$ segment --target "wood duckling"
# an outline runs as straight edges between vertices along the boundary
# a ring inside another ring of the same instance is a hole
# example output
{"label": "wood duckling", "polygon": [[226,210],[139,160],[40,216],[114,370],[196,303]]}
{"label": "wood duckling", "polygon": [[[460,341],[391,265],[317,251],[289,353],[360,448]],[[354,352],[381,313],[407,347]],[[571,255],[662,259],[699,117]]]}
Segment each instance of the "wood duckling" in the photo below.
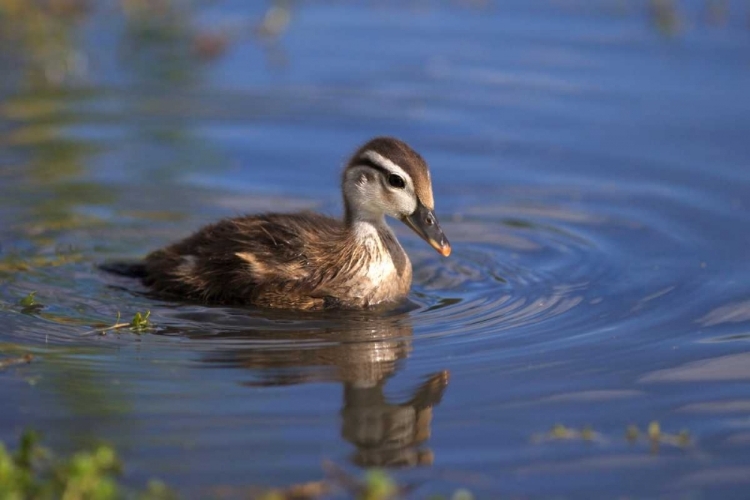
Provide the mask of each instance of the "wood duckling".
{"label": "wood duckling", "polygon": [[413,279],[410,260],[385,221],[386,214],[402,221],[445,257],[452,250],[436,218],[429,169],[423,158],[403,141],[388,137],[379,137],[369,141],[356,151],[344,169],[342,183],[345,212],[343,221],[310,212],[287,214],[270,213],[226,219],[204,227],[190,237],[148,255],[135,272],[158,294],[223,304],[245,304],[265,307],[310,310],[337,308],[362,308],[399,301],[408,294]]}

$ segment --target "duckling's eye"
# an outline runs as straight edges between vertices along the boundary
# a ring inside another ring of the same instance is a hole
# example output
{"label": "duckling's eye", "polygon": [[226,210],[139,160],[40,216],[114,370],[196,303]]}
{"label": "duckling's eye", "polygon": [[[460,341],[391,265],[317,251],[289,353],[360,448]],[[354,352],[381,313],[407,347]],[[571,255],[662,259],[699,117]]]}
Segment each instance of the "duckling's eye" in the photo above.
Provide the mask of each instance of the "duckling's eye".
{"label": "duckling's eye", "polygon": [[405,183],[403,178],[395,174],[392,174],[388,176],[388,181],[391,186],[400,189],[405,187]]}

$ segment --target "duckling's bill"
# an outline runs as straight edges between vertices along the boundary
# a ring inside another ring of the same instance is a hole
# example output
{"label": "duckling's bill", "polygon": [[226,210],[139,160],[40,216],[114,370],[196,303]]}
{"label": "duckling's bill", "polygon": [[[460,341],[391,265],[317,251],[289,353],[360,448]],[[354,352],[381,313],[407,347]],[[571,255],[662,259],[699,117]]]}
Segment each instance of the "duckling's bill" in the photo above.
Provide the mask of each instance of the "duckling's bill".
{"label": "duckling's bill", "polygon": [[449,242],[442,230],[434,211],[428,208],[419,201],[416,211],[409,216],[403,218],[402,221],[427,242],[444,257],[448,257],[451,253],[451,247]]}

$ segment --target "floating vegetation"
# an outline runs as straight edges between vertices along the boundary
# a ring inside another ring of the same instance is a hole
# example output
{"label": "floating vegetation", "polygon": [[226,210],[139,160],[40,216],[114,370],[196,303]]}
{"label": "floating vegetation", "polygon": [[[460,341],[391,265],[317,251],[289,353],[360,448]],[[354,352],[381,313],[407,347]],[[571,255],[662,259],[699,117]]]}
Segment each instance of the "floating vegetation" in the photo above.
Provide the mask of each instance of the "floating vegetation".
{"label": "floating vegetation", "polygon": [[145,314],[142,315],[140,312],[136,312],[135,316],[133,318],[130,323],[130,329],[137,333],[142,333],[151,328],[151,324],[149,320],[150,315],[150,311],[148,309]]}
{"label": "floating vegetation", "polygon": [[606,442],[604,436],[593,430],[591,426],[586,426],[579,430],[574,428],[570,428],[560,424],[556,424],[547,433],[541,434],[535,434],[532,438],[532,442],[538,443],[547,441],[570,440],[580,440],[588,442]]}
{"label": "floating vegetation", "polygon": [[[34,358],[34,356],[30,354],[28,354],[18,357],[4,359],[0,359],[0,370],[5,369],[12,366],[23,364],[29,364]],[[0,476],[0,481],[2,478]],[[0,497],[1,498],[5,497]]]}
{"label": "floating vegetation", "polygon": [[27,307],[31,307],[37,304],[35,300],[36,291],[32,291],[27,295],[19,301],[19,305],[26,308]]}
{"label": "floating vegetation", "polygon": [[146,500],[162,500],[173,499],[177,496],[161,482],[151,481],[144,492],[129,491],[117,482],[122,469],[121,463],[114,450],[109,446],[101,445],[90,451],[79,452],[65,458],[56,458],[50,450],[39,445],[39,439],[36,433],[28,431],[22,435],[17,452],[11,454],[0,441],[0,499],[19,499],[50,500],[54,499],[79,500],[105,500],[136,497]]}
{"label": "floating vegetation", "polygon": [[[474,498],[473,494],[468,490],[464,489],[460,489],[455,492],[451,498],[451,500],[473,500]],[[434,499],[437,500],[439,499]]]}
{"label": "floating vegetation", "polygon": [[[662,432],[660,422],[652,421],[645,432],[641,432],[637,425],[630,425],[626,428],[624,436],[629,443],[634,444],[643,438],[652,444],[652,451],[658,451],[659,444],[664,444],[682,448],[686,448],[692,444],[692,439],[689,431],[683,430],[676,434],[670,434]],[[532,435],[532,442],[536,443],[552,441],[569,440],[580,440],[588,442],[607,442],[606,437],[587,426],[580,430],[570,428],[560,424],[556,424],[546,433]]]}
{"label": "floating vegetation", "polygon": [[653,23],[658,30],[663,34],[668,36],[672,36],[677,34],[682,30],[683,24],[678,7],[674,0],[651,0],[650,5],[650,11]]}
{"label": "floating vegetation", "polygon": [[93,330],[91,333],[97,333],[101,335],[105,335],[111,331],[116,331],[125,328],[129,328],[133,333],[142,334],[154,328],[153,325],[149,319],[150,317],[150,310],[148,310],[144,313],[136,312],[134,316],[130,322],[121,322],[121,315],[119,311],[117,314],[116,320],[113,325]]}
{"label": "floating vegetation", "polygon": [[84,256],[79,253],[72,253],[70,254],[57,254],[54,256],[43,256],[23,257],[11,254],[0,259],[0,273],[9,274],[14,274],[20,272],[33,272],[43,268],[58,267],[69,264],[78,263],[84,260]]}
{"label": "floating vegetation", "polygon": [[[176,500],[180,496],[161,481],[151,480],[143,491],[135,491],[120,484],[119,480],[124,466],[114,449],[106,445],[99,445],[88,451],[81,451],[66,457],[58,457],[50,450],[40,445],[38,435],[32,431],[27,431],[21,436],[17,451],[11,453],[0,441],[0,499],[19,500],[27,499],[42,500],[62,499],[71,500],[111,500],[131,498],[142,500]],[[327,479],[251,494],[241,496],[261,500],[317,500],[337,493],[343,493],[349,498],[360,500],[396,500],[411,492],[415,487],[399,485],[393,477],[383,470],[375,469],[368,471],[363,478],[355,477],[332,464],[325,463]],[[450,496],[431,496],[431,500],[473,500],[473,494],[465,489],[458,489]],[[218,493],[208,498],[225,496]]]}
{"label": "floating vegetation", "polygon": [[[652,444],[652,451],[658,451],[659,445],[664,444],[684,448],[691,446],[692,442],[691,436],[688,430],[684,429],[677,434],[669,434],[662,431],[658,421],[651,421],[644,436]],[[626,436],[630,442],[636,442],[641,435],[637,426],[629,426]]]}
{"label": "floating vegetation", "polygon": [[[325,462],[323,466],[326,473],[326,478],[322,480],[293,486],[281,489],[266,490],[258,495],[249,496],[258,500],[315,500],[323,498],[343,493],[346,498],[352,498],[358,500],[394,500],[406,498],[417,487],[413,485],[400,485],[393,476],[381,469],[372,469],[366,472],[364,477],[358,477],[347,472],[330,462]],[[430,500],[473,500],[474,496],[469,490],[464,488],[456,490],[451,496],[437,495],[430,496]]]}
{"label": "floating vegetation", "polygon": [[21,312],[28,314],[33,314],[38,312],[42,310],[44,306],[40,303],[36,301],[36,292],[32,291],[27,295],[20,299],[18,303],[22,308]]}
{"label": "floating vegetation", "polygon": [[315,481],[307,483],[295,485],[282,489],[273,489],[265,492],[256,497],[251,497],[260,500],[314,500],[322,497],[330,492],[330,485],[325,481]]}
{"label": "floating vegetation", "polygon": [[626,431],[625,436],[627,441],[633,443],[637,441],[640,435],[640,431],[636,425],[629,425],[626,429]]}
{"label": "floating vegetation", "polygon": [[377,469],[367,473],[365,479],[361,496],[362,500],[382,500],[394,498],[399,493],[399,488],[393,479],[383,471]]}

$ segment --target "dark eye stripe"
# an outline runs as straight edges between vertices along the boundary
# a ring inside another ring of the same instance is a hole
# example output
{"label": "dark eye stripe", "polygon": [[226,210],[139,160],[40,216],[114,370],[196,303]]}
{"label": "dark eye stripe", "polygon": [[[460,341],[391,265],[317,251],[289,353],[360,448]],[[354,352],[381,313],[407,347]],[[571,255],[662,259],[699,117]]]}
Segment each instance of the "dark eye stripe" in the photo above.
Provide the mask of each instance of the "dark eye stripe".
{"label": "dark eye stripe", "polygon": [[367,157],[360,157],[357,163],[362,166],[366,166],[376,170],[380,172],[384,175],[387,176],[391,174],[391,172],[385,168],[376,163]]}

